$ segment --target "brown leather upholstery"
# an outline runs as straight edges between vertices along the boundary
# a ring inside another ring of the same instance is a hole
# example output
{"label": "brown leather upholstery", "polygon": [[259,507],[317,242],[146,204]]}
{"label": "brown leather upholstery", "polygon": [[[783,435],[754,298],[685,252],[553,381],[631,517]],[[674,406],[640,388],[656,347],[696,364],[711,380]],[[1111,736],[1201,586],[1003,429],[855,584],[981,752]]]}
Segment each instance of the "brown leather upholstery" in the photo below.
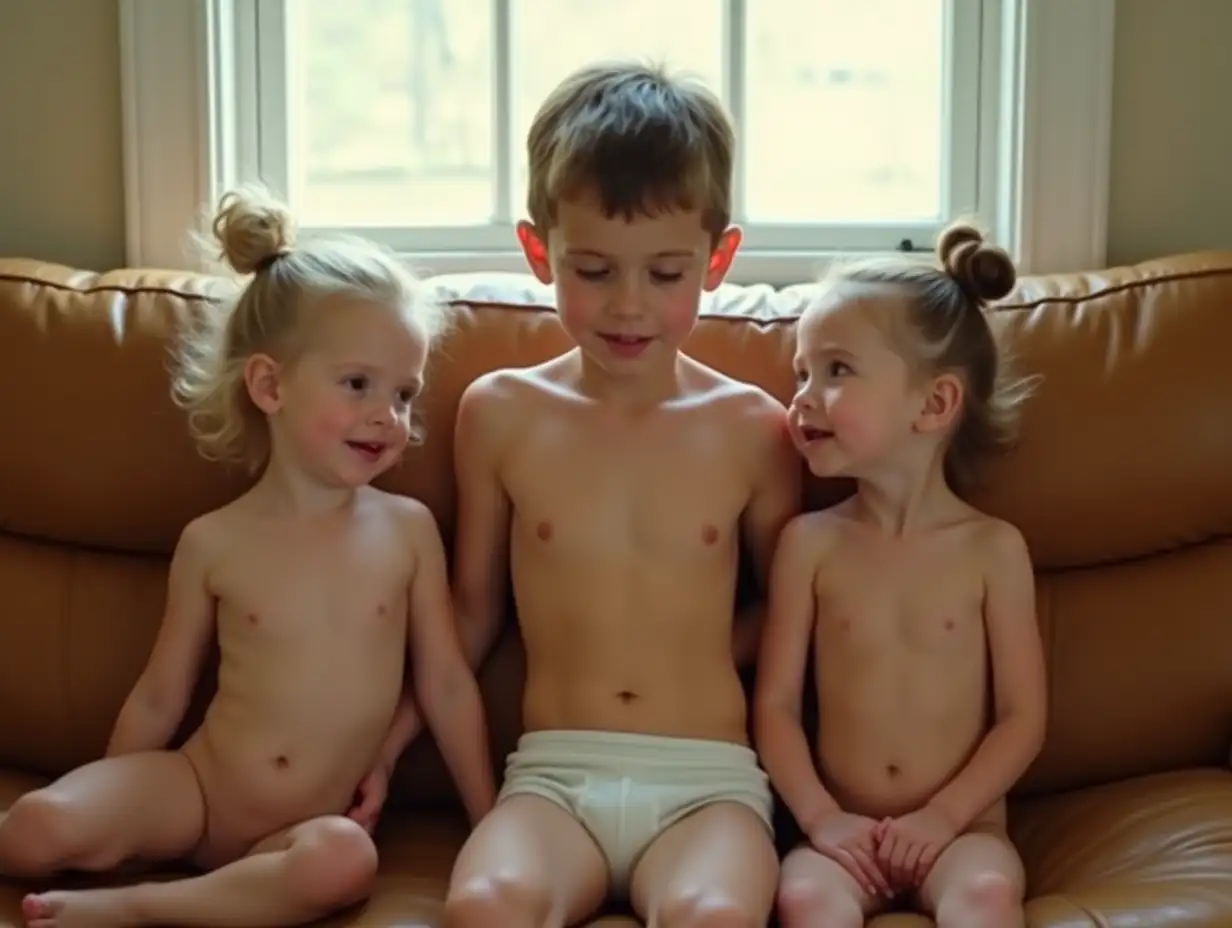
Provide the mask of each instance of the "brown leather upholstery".
{"label": "brown leather upholstery", "polygon": [[[1013,797],[1012,826],[1029,868],[1030,924],[1052,928],[1120,924],[1208,926],[1232,924],[1232,398],[1232,253],[1201,253],[1110,271],[1023,280],[994,317],[1026,369],[1044,373],[1044,386],[1028,412],[1022,448],[995,468],[978,502],[1023,528],[1039,568],[1039,616],[1049,656],[1051,711],[1047,747]],[[100,275],[24,260],[0,260],[0,769],[0,809],[25,788],[101,754],[117,710],[148,652],[160,616],[167,557],[185,520],[238,492],[244,480],[197,457],[167,390],[167,340],[221,285],[207,276],[127,269]],[[423,411],[428,438],[383,485],[423,498],[437,514],[447,538],[453,530],[452,417],[461,389],[482,371],[545,359],[566,345],[546,291],[527,276],[487,275],[438,281],[455,306],[457,325],[435,355]],[[438,924],[444,883],[464,830],[443,766],[429,740],[421,739],[404,757],[384,834],[381,884],[367,907],[334,920],[339,925]],[[699,358],[788,398],[794,316],[806,290],[726,287],[709,298],[691,348]],[[516,741],[522,663],[515,634],[508,633],[481,674],[498,758]],[[17,922],[21,887],[0,882],[0,925]],[[820,506],[843,491],[811,482],[808,502]],[[878,924],[923,924],[895,916]]]}

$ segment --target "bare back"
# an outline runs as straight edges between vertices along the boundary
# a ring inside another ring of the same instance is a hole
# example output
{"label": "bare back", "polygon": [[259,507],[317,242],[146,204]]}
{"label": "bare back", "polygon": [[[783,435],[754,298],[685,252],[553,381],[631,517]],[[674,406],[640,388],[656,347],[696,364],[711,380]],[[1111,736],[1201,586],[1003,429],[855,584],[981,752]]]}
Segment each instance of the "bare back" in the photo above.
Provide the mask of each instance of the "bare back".
{"label": "bare back", "polygon": [[315,815],[345,814],[360,780],[370,768],[393,716],[402,687],[407,630],[407,590],[415,564],[412,508],[419,505],[365,487],[348,515],[326,525],[289,525],[240,500],[199,520],[192,528],[203,551],[204,586],[217,603],[217,634],[221,655],[217,692],[201,726],[184,748],[199,769],[214,829],[230,835],[262,836]]}
{"label": "bare back", "polygon": [[947,525],[910,538],[889,538],[846,516],[843,508],[813,516],[816,540],[814,665],[819,709],[818,760],[824,783],[845,810],[873,817],[900,815],[919,807],[964,766],[979,745],[991,721],[988,648],[984,617],[988,536],[997,523],[973,511]]}
{"label": "bare back", "polygon": [[[498,373],[483,383],[484,420],[497,422],[504,440],[492,466],[493,479],[504,497],[513,588],[528,663],[523,719],[527,729],[596,729],[746,742],[746,702],[733,657],[733,611],[742,523],[767,495],[760,485],[779,459],[782,409],[767,395],[682,358],[679,396],[643,412],[613,409],[580,394],[572,385],[569,355],[539,367]],[[775,531],[792,513],[793,485],[787,480],[777,501],[763,504]]]}

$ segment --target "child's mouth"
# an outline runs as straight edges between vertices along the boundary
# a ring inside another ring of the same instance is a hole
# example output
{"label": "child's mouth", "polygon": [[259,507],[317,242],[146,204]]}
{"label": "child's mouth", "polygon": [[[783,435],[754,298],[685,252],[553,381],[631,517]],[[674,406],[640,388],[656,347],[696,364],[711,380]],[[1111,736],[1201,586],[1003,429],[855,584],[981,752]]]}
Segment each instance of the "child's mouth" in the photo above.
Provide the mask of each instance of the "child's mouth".
{"label": "child's mouth", "polygon": [[802,436],[806,442],[812,442],[833,438],[833,432],[810,426],[803,426],[801,429]]}
{"label": "child's mouth", "polygon": [[387,445],[377,442],[366,442],[348,441],[346,444],[362,456],[371,460],[379,459],[386,449]]}
{"label": "child's mouth", "polygon": [[615,334],[600,334],[600,337],[613,353],[625,357],[632,357],[638,355],[652,342],[650,337]]}

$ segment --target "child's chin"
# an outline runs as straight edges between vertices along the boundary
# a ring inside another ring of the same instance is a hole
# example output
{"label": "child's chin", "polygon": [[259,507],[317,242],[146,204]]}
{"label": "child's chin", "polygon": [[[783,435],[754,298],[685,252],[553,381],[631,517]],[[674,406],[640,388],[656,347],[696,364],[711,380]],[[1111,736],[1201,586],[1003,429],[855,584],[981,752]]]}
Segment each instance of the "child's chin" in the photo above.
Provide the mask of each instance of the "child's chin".
{"label": "child's chin", "polygon": [[812,475],[819,479],[841,479],[848,476],[846,473],[838,469],[830,468],[824,468],[810,465],[809,470]]}

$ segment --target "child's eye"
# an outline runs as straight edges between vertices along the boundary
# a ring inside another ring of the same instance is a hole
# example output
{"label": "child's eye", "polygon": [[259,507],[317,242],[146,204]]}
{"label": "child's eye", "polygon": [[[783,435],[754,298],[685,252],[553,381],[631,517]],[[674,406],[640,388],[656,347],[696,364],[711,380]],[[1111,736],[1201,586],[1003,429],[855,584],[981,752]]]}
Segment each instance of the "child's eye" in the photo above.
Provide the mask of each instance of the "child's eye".
{"label": "child's eye", "polygon": [[832,377],[840,377],[852,373],[851,367],[843,361],[832,361],[829,366],[829,375]]}
{"label": "child's eye", "polygon": [[414,391],[408,389],[399,391],[398,395],[399,401],[402,405],[411,405],[415,395]]}
{"label": "child's eye", "polygon": [[673,272],[651,271],[651,276],[656,282],[665,283],[672,283],[680,281],[683,277],[683,272]]}
{"label": "child's eye", "polygon": [[594,269],[576,268],[575,273],[581,278],[588,281],[599,281],[608,274],[607,269]]}
{"label": "child's eye", "polygon": [[344,384],[351,389],[357,392],[362,392],[368,387],[368,378],[363,375],[355,375],[344,379]]}

